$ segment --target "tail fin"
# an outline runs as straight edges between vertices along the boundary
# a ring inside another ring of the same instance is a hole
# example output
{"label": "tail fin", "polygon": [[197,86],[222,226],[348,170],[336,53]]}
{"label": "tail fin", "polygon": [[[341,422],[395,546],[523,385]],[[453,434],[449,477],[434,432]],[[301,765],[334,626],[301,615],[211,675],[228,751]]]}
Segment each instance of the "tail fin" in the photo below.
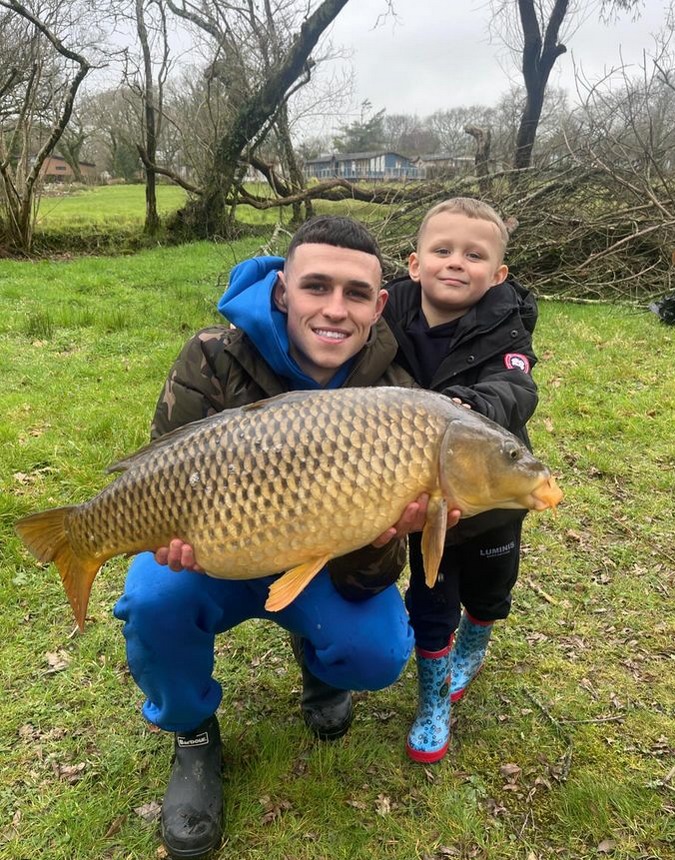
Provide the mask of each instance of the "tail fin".
{"label": "tail fin", "polygon": [[41,562],[54,562],[58,568],[62,582],[79,628],[83,630],[92,584],[102,562],[94,557],[81,557],[76,555],[70,545],[65,526],[66,517],[75,506],[66,506],[31,515],[20,520],[15,524],[15,529],[29,551]]}

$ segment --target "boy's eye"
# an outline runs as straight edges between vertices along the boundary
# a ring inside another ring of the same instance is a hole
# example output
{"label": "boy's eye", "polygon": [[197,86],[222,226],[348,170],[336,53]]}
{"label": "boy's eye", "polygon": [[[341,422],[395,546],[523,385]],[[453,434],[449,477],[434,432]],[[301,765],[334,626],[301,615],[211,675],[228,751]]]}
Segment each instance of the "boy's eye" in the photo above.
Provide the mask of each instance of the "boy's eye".
{"label": "boy's eye", "polygon": [[302,289],[314,292],[320,293],[325,292],[327,288],[326,285],[319,283],[311,283],[311,282],[303,285]]}
{"label": "boy's eye", "polygon": [[480,253],[476,252],[470,252],[466,255],[470,258],[468,259],[476,260],[480,260],[482,259],[482,255]]}
{"label": "boy's eye", "polygon": [[369,300],[370,296],[366,291],[362,290],[352,290],[347,293],[349,298],[355,299],[359,301],[365,301]]}
{"label": "boy's eye", "polygon": [[437,255],[442,257],[447,256],[450,254],[450,250],[446,248],[440,248],[435,250]]}

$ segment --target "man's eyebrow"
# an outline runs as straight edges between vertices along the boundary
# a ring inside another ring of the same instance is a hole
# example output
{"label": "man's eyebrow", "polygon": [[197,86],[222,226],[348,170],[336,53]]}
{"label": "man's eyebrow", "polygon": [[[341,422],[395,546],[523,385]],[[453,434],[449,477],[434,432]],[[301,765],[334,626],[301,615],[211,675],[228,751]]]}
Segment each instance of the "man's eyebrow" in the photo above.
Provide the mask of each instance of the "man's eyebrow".
{"label": "man's eyebrow", "polygon": [[[318,272],[316,273],[308,273],[302,276],[299,280],[300,284],[305,284],[309,282],[315,283],[317,282],[328,285],[331,285],[335,282],[333,277],[325,273]],[[362,281],[358,279],[351,279],[346,282],[346,286],[353,288],[357,288],[366,291],[371,295],[373,294],[373,286],[367,281]]]}

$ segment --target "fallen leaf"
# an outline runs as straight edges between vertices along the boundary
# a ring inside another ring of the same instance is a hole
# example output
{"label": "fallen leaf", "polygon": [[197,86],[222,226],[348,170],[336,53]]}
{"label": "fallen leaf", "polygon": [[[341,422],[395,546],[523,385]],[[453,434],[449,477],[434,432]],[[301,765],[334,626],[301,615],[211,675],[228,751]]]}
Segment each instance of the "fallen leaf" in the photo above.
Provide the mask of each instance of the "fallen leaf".
{"label": "fallen leaf", "polygon": [[612,853],[616,846],[616,841],[612,839],[604,839],[597,847],[597,852],[603,854],[607,854]]}
{"label": "fallen leaf", "polygon": [[543,423],[544,425],[544,429],[549,433],[553,433],[554,431],[554,426],[552,420],[548,418],[545,418]]}
{"label": "fallen leaf", "polygon": [[500,767],[500,774],[511,782],[513,782],[517,779],[521,772],[521,768],[515,763],[506,763]]}
{"label": "fallen leaf", "polygon": [[503,814],[507,813],[506,807],[500,804],[493,798],[488,798],[486,802],[486,807],[487,811],[491,816],[496,817]]}
{"label": "fallen leaf", "polygon": [[70,783],[74,783],[80,780],[86,767],[86,763],[82,762],[75,765],[60,765],[56,764],[56,770],[58,777]]}
{"label": "fallen leaf", "polygon": [[55,673],[61,671],[62,671],[68,667],[70,662],[70,656],[65,650],[60,650],[57,652],[48,652],[44,655],[49,667],[47,674]]}
{"label": "fallen leaf", "polygon": [[155,801],[150,802],[134,808],[133,812],[147,822],[152,822],[156,820],[161,813],[161,805]]}
{"label": "fallen leaf", "polygon": [[354,808],[358,809],[363,810],[367,808],[367,804],[365,802],[357,800],[347,800],[347,804]]}
{"label": "fallen leaf", "polygon": [[124,813],[113,820],[105,834],[104,838],[110,838],[119,832],[127,817]]}
{"label": "fallen leaf", "polygon": [[291,808],[291,804],[288,800],[284,800],[276,802],[269,799],[267,796],[261,799],[261,804],[264,800],[264,813],[261,818],[261,824],[268,824],[280,817],[284,812]]}
{"label": "fallen leaf", "polygon": [[377,798],[375,805],[377,814],[383,817],[387,815],[391,812],[391,802],[390,798],[384,795],[380,794]]}

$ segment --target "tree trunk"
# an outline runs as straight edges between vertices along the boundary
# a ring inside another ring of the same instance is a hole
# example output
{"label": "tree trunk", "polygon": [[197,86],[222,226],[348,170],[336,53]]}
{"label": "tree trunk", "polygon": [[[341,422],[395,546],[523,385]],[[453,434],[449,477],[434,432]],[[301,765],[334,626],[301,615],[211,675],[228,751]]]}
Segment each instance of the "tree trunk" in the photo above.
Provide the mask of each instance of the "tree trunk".
{"label": "tree trunk", "polygon": [[532,160],[532,152],[541,115],[547,83],[552,69],[557,57],[566,52],[566,47],[558,42],[558,35],[569,6],[569,0],[556,0],[546,27],[543,43],[534,0],[518,0],[518,8],[524,39],[522,71],[526,90],[526,102],[518,129],[514,157],[514,167],[518,170],[529,168]]}
{"label": "tree trunk", "polygon": [[64,159],[72,171],[76,182],[83,183],[84,179],[80,166],[80,154],[82,146],[84,142],[84,137],[79,136],[73,141],[66,141],[64,137],[59,146],[59,150]]}
{"label": "tree trunk", "polygon": [[489,195],[491,191],[491,180],[489,172],[489,163],[491,144],[491,133],[490,129],[483,129],[476,126],[466,125],[464,131],[475,139],[476,145],[475,165],[481,194],[485,196]]}
{"label": "tree trunk", "polygon": [[[276,123],[276,129],[283,157],[288,173],[288,178],[290,182],[291,193],[296,193],[305,189],[306,185],[304,176],[298,162],[292,142],[289,128],[287,107],[284,103],[279,112]],[[292,224],[299,225],[303,220],[312,216],[314,210],[310,199],[304,202],[305,213],[303,218],[301,202],[292,203]]]}
{"label": "tree trunk", "polygon": [[145,138],[144,149],[148,159],[143,159],[146,176],[145,196],[146,200],[146,215],[144,229],[150,236],[155,235],[159,227],[159,218],[157,210],[156,187],[156,173],[152,165],[156,164],[157,140],[155,96],[153,78],[152,60],[145,20],[144,0],[136,0],[135,7],[137,31],[142,50],[144,69],[144,89],[143,93],[145,124]]}

